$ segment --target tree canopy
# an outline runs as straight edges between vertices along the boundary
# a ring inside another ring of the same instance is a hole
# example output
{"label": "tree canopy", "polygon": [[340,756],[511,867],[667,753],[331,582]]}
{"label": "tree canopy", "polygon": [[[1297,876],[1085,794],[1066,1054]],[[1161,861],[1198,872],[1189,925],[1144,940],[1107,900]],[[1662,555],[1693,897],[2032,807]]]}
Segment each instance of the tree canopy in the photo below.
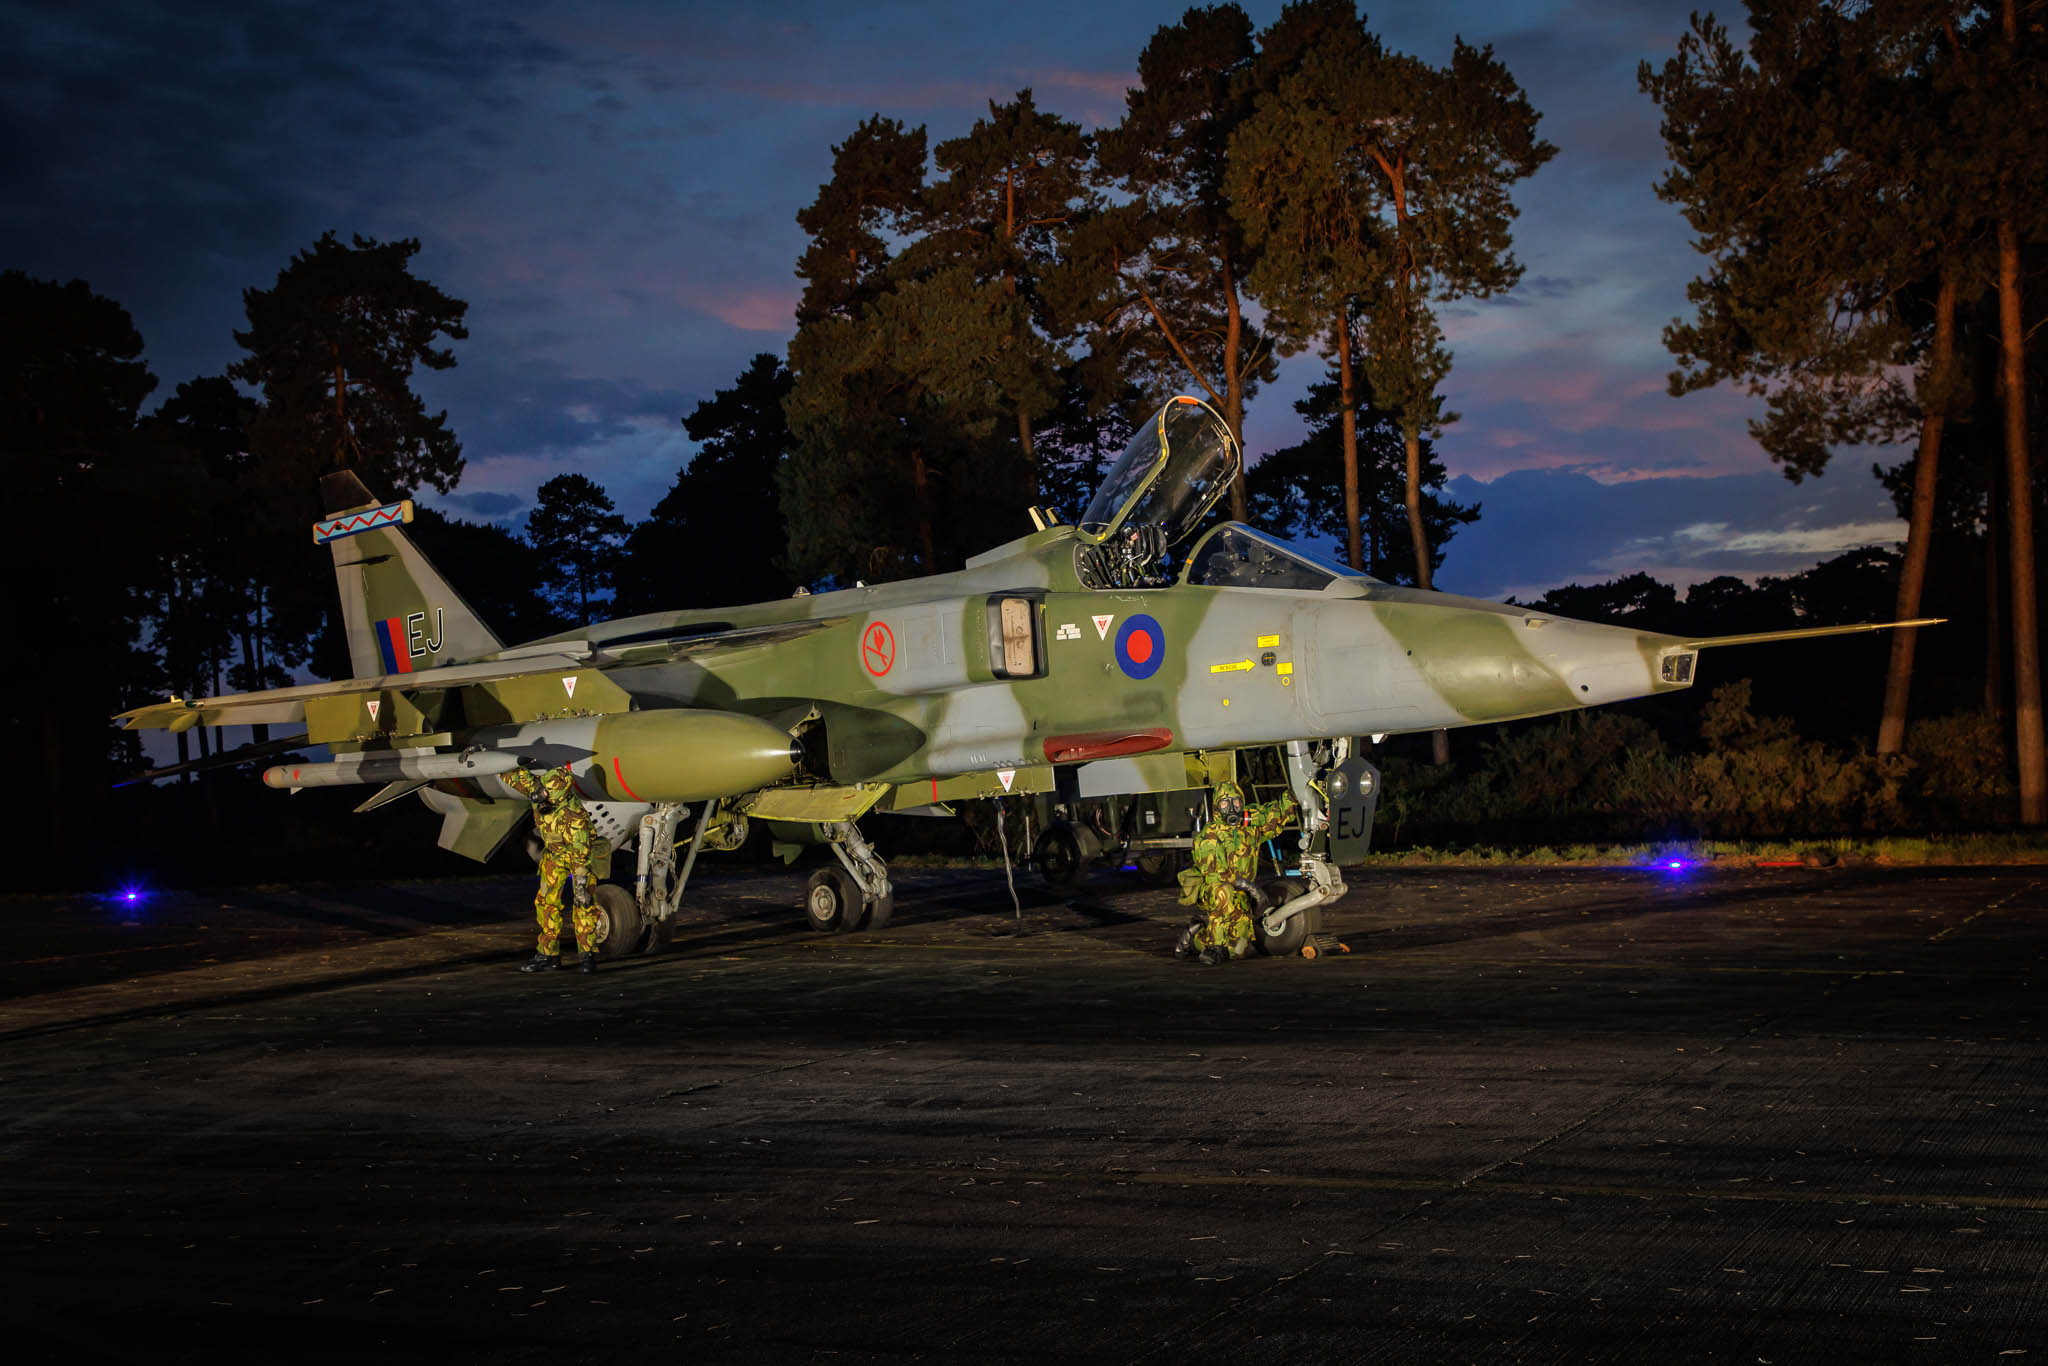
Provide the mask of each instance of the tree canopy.
{"label": "tree canopy", "polygon": [[453,350],[436,342],[466,339],[465,304],[411,273],[410,263],[421,247],[415,238],[383,243],[356,234],[346,247],[330,231],[291,260],[272,288],[243,291],[249,326],[233,335],[248,354],[229,367],[228,376],[261,392],[262,412],[250,429],[256,456],[295,485],[311,486],[310,475],[329,468],[353,468],[380,496],[404,496],[425,483],[446,493],[461,475],[461,447],[443,412],[430,415],[411,383],[416,366],[442,371],[456,365]]}

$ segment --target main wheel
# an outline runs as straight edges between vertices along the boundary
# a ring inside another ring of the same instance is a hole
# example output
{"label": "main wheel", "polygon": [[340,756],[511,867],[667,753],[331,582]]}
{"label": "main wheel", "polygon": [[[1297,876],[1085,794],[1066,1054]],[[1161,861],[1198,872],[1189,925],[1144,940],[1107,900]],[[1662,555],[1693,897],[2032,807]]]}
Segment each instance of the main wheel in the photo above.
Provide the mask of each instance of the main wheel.
{"label": "main wheel", "polygon": [[866,908],[861,890],[847,871],[838,865],[817,869],[810,877],[804,903],[804,912],[810,928],[821,933],[834,933],[857,928],[864,917]]}
{"label": "main wheel", "polygon": [[1186,856],[1182,851],[1169,849],[1139,853],[1135,860],[1138,873],[1143,881],[1149,885],[1159,887],[1174,885],[1182,868],[1186,866]]}
{"label": "main wheel", "polygon": [[1047,828],[1036,843],[1032,855],[1033,866],[1048,885],[1059,891],[1073,891],[1087,879],[1088,860],[1078,836],[1072,827],[1065,823],[1056,823]]}
{"label": "main wheel", "polygon": [[1258,881],[1263,905],[1254,908],[1254,940],[1259,953],[1271,956],[1287,956],[1296,954],[1315,932],[1321,929],[1321,909],[1317,907],[1301,913],[1289,920],[1280,934],[1271,936],[1265,929],[1263,910],[1280,907],[1306,893],[1302,880],[1283,877],[1269,877]]}
{"label": "main wheel", "polygon": [[599,883],[592,894],[598,917],[596,947],[601,959],[613,959],[638,954],[643,946],[644,928],[637,904],[631,891],[618,883]]}

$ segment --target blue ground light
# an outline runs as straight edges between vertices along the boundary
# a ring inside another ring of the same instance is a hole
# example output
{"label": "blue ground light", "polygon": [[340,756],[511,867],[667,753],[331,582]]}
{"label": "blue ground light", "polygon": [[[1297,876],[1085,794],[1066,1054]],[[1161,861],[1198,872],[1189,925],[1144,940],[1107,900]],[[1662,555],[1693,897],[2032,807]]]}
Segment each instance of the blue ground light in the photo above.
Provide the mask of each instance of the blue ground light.
{"label": "blue ground light", "polygon": [[151,896],[150,891],[140,883],[129,882],[102,896],[102,902],[133,917],[141,913]]}

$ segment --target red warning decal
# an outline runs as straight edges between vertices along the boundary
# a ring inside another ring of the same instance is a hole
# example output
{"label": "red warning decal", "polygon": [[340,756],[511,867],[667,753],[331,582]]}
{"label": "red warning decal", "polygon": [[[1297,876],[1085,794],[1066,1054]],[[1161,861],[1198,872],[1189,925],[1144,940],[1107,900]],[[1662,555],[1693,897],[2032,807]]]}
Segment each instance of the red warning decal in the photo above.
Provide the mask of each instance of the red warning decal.
{"label": "red warning decal", "polygon": [[877,621],[869,626],[862,639],[861,647],[862,661],[866,669],[872,676],[881,677],[889,673],[894,663],[896,648],[892,630],[885,622]]}

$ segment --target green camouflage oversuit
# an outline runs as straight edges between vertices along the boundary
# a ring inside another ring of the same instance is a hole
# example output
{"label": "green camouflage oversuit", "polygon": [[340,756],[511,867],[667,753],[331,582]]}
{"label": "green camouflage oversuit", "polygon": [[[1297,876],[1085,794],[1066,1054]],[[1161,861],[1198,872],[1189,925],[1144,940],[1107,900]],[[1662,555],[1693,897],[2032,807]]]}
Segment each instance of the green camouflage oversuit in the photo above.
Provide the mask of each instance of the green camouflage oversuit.
{"label": "green camouflage oversuit", "polygon": [[[1206,920],[1193,931],[1190,947],[1197,952],[1216,947],[1241,957],[1254,935],[1250,903],[1245,893],[1231,884],[1255,876],[1260,844],[1290,825],[1298,810],[1291,793],[1279,798],[1256,807],[1246,807],[1242,824],[1233,825],[1214,819],[1194,837],[1190,868],[1180,873],[1180,902],[1205,912]],[[1218,783],[1214,796],[1219,807],[1227,794],[1242,802],[1242,794],[1234,782]]]}
{"label": "green camouflage oversuit", "polygon": [[539,924],[538,953],[552,957],[560,952],[562,917],[560,903],[565,883],[571,887],[572,923],[579,952],[594,953],[598,920],[589,889],[589,865],[592,849],[592,823],[566,768],[554,768],[537,775],[521,768],[505,776],[505,784],[533,801],[535,826],[544,843],[534,910]]}

